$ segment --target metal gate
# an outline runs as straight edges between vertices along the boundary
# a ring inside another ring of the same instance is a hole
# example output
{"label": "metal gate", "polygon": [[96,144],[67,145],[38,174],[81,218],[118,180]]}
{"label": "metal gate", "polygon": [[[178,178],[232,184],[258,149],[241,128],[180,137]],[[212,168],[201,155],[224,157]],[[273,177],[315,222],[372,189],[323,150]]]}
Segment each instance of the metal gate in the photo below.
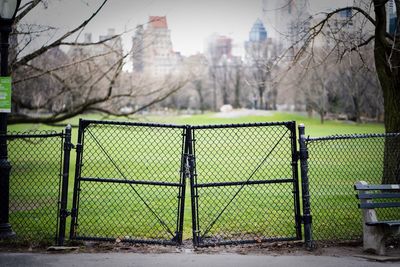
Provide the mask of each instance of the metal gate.
{"label": "metal gate", "polygon": [[132,242],[178,244],[182,242],[183,212],[185,192],[184,166],[185,126],[114,122],[80,120],[77,150],[77,155],[70,238],[74,239],[87,240],[100,240],[122,242]]}
{"label": "metal gate", "polygon": [[295,122],[197,126],[185,126],[84,120],[80,120],[77,150],[77,154],[70,239],[173,244],[181,244],[183,235],[186,187],[186,178],[190,183],[193,242],[195,246],[214,244],[245,243],[279,240],[301,240],[301,218],[300,214]]}
{"label": "metal gate", "polygon": [[284,122],[282,123],[271,123],[201,126],[192,127],[193,153],[193,170],[191,183],[193,239],[196,246],[215,244],[250,243],[267,241],[288,240],[301,240],[301,221],[299,201],[295,122]]}

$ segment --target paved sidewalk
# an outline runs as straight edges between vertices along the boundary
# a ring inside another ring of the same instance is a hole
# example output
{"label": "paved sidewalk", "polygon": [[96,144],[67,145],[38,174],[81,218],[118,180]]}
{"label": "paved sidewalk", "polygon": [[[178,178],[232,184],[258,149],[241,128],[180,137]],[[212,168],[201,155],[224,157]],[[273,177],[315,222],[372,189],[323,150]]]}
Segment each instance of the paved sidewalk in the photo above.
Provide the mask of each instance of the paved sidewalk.
{"label": "paved sidewalk", "polygon": [[55,266],[59,267],[68,266],[80,266],[95,267],[110,266],[114,267],[121,266],[148,266],[177,267],[216,266],[214,267],[227,266],[273,266],[318,267],[322,266],[333,267],[360,267],[381,266],[390,267],[399,266],[399,262],[387,262],[383,263],[371,261],[357,257],[347,256],[340,257],[328,256],[300,255],[295,256],[285,255],[276,256],[270,255],[245,255],[224,253],[218,254],[173,253],[153,254],[127,253],[117,253],[113,252],[107,253],[70,253],[66,254],[54,253],[22,253],[0,252],[0,266]]}

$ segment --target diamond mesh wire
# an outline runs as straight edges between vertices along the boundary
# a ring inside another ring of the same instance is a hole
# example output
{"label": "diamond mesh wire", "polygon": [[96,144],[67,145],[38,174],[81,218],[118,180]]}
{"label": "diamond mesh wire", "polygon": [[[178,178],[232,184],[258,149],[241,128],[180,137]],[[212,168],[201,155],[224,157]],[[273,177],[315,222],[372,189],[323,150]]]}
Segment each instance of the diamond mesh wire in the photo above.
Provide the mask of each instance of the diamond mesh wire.
{"label": "diamond mesh wire", "polygon": [[47,132],[39,131],[32,131],[21,133],[8,133],[13,138],[8,138],[8,157],[11,164],[10,183],[10,209],[9,218],[13,230],[16,234],[18,239],[22,240],[38,242],[54,242],[57,234],[58,214],[58,207],[60,185],[62,156],[63,146],[62,148],[63,137],[62,133]]}
{"label": "diamond mesh wire", "polygon": [[117,239],[128,242],[145,241],[169,242],[174,238],[178,229],[177,223],[180,188],[182,188],[181,175],[181,165],[183,133],[183,127],[170,128],[166,127],[139,126],[95,123],[90,123],[85,129],[79,192],[79,205],[75,238],[90,239]]}
{"label": "diamond mesh wire", "polygon": [[201,244],[235,243],[240,242],[260,242],[265,240],[296,239],[296,225],[294,185],[298,181],[293,178],[292,159],[292,145],[291,132],[287,126],[283,125],[274,126],[265,125],[257,127],[247,127],[199,128],[194,130],[196,171],[195,193],[197,197],[196,202],[197,229]]}
{"label": "diamond mesh wire", "polygon": [[[84,139],[85,145],[80,179],[79,218],[76,228],[76,237],[106,239],[119,239],[123,241],[169,241],[175,236],[177,229],[179,195],[182,188],[181,171],[184,127],[133,127],[125,125],[91,124],[86,129]],[[257,242],[274,239],[288,239],[296,237],[294,182],[292,165],[292,144],[291,133],[285,125],[259,127],[194,127],[195,159],[195,173],[196,217],[202,244],[215,244],[227,242]],[[356,181],[363,180],[371,184],[381,184],[385,167],[384,162],[396,165],[400,160],[400,135],[330,137],[307,139],[309,155],[308,161],[314,240],[335,240],[360,238],[362,231],[361,213],[353,186]],[[8,135],[9,160],[12,166],[10,181],[10,222],[19,239],[39,242],[53,242],[57,232],[63,133],[33,131]],[[399,219],[400,209],[380,209],[377,216],[384,220]],[[385,142],[391,150],[385,154]],[[130,185],[127,181],[135,181]]]}
{"label": "diamond mesh wire", "polygon": [[[360,238],[362,234],[362,224],[361,211],[357,206],[359,202],[355,196],[354,184],[358,181],[365,181],[371,184],[380,184],[384,173],[385,141],[395,144],[387,155],[387,161],[400,163],[400,135],[376,136],[363,135],[353,136],[349,135],[340,137],[316,138],[307,141],[309,155],[308,162],[308,171],[311,202],[311,210],[313,218],[313,236],[315,240],[347,240]],[[378,215],[380,219],[394,220],[400,218],[400,209],[378,209]]]}

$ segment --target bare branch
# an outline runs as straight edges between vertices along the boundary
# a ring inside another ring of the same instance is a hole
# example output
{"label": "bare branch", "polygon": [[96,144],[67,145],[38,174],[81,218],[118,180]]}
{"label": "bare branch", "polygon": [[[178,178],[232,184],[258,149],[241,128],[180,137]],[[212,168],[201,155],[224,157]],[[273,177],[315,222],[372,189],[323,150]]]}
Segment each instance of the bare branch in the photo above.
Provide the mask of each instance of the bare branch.
{"label": "bare branch", "polygon": [[347,54],[348,52],[352,52],[357,50],[362,47],[367,46],[371,41],[375,39],[375,36],[370,36],[368,39],[361,43],[354,46],[350,49],[348,50],[344,50],[341,56],[340,55],[340,60],[342,60],[346,53]]}
{"label": "bare branch", "polygon": [[[169,90],[166,94],[160,96],[153,99],[152,100],[136,109],[135,109],[130,112],[124,112],[126,113],[111,111],[111,110],[99,107],[92,107],[87,110],[92,111],[98,111],[117,116],[125,115],[123,116],[131,115],[137,113],[166,99],[170,96],[172,95],[182,88],[187,82],[186,80],[183,84],[180,83],[174,86],[173,89]],[[117,98],[122,97],[121,95],[117,95],[112,97],[110,98]]]}
{"label": "bare branch", "polygon": [[86,42],[81,43],[77,42],[60,42],[59,46],[60,45],[71,46],[91,46],[100,44],[104,44],[109,41],[112,40],[113,40],[121,36],[123,34],[118,34],[102,40],[97,42],[92,42],[84,43]]}
{"label": "bare branch", "polygon": [[59,38],[50,44],[42,47],[34,52],[23,57],[16,62],[12,67],[14,69],[26,64],[28,62],[34,58],[42,54],[51,48],[58,46],[67,38],[73,34],[86,26],[100,11],[107,2],[109,0],[104,0],[100,6],[98,8],[90,17],[75,28],[73,30],[69,31]]}
{"label": "bare branch", "polygon": [[110,51],[108,52],[92,56],[76,61],[74,61],[70,63],[58,66],[54,68],[45,70],[35,67],[31,64],[24,65],[29,67],[34,68],[39,71],[39,70],[43,70],[41,72],[35,75],[30,76],[26,75],[21,79],[17,79],[12,83],[16,84],[27,81],[29,80],[38,78],[44,75],[53,73],[60,70],[76,65],[85,62],[90,61],[97,58],[106,56],[112,53],[114,53],[114,51]]}
{"label": "bare branch", "polygon": [[34,0],[27,3],[19,8],[20,13],[15,17],[15,19],[14,23],[16,24],[24,17],[33,9],[44,0]]}

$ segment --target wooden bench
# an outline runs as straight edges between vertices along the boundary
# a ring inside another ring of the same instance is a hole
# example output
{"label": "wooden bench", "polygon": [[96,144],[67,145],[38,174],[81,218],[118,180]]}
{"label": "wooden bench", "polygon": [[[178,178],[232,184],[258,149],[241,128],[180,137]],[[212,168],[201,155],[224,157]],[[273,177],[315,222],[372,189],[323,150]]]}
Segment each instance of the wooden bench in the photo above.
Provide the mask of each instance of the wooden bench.
{"label": "wooden bench", "polygon": [[358,192],[357,197],[360,201],[359,208],[362,209],[363,223],[363,245],[364,251],[381,255],[385,255],[385,241],[390,236],[400,234],[400,217],[396,220],[387,221],[378,219],[375,209],[388,208],[400,208],[400,184],[370,185],[363,181],[361,181],[356,183],[354,187]]}

